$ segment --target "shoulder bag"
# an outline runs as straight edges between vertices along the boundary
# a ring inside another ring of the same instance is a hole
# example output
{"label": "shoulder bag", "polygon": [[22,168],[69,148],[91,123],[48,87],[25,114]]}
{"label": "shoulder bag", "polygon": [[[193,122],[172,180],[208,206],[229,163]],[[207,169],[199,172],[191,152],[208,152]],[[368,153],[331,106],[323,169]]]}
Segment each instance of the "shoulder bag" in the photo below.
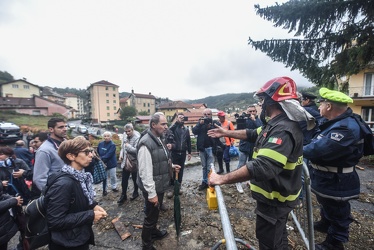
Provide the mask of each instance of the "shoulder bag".
{"label": "shoulder bag", "polygon": [[138,170],[137,161],[137,157],[129,153],[127,153],[126,158],[126,160],[124,168],[125,170],[132,173],[137,171]]}

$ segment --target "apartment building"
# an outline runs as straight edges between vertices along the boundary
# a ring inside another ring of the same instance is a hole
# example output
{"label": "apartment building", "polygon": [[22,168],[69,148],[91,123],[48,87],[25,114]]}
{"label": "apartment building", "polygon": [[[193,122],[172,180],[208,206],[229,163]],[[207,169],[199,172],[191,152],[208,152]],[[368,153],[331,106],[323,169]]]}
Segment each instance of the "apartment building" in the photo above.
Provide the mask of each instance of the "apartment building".
{"label": "apartment building", "polygon": [[163,112],[168,122],[171,122],[176,113],[183,112],[185,112],[189,110],[193,110],[194,108],[194,106],[190,104],[186,103],[182,101],[170,101],[172,102],[165,103],[158,106],[157,111]]}
{"label": "apartment building", "polygon": [[84,116],[84,102],[82,98],[76,95],[71,93],[66,93],[68,94],[64,94],[65,100],[65,105],[69,106],[75,109],[76,111],[76,117],[78,117],[79,118]]}
{"label": "apartment building", "polygon": [[145,112],[150,115],[154,114],[156,111],[156,98],[151,93],[147,94],[134,93],[133,89],[127,101],[126,102],[130,104],[130,106],[135,107],[137,113],[141,112]]}
{"label": "apartment building", "polygon": [[102,123],[113,120],[119,120],[119,113],[117,113],[120,106],[119,97],[119,86],[104,80],[98,82],[92,83],[87,89],[87,94],[88,104],[87,102],[88,117],[92,119],[92,122],[97,123],[97,122]]}

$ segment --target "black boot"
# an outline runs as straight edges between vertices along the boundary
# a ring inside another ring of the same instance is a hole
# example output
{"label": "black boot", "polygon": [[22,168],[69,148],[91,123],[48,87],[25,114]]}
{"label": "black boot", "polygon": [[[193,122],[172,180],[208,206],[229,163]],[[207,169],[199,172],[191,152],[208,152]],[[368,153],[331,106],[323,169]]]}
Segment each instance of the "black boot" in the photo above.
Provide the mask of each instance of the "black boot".
{"label": "black boot", "polygon": [[321,221],[314,222],[314,225],[313,226],[315,231],[317,231],[323,233],[327,233],[328,231],[328,229],[330,225],[328,221],[323,219],[319,220]]}
{"label": "black boot", "polygon": [[223,167],[223,163],[222,162],[218,162],[219,168],[219,172],[218,170],[217,174],[222,174],[224,172]]}
{"label": "black boot", "polygon": [[226,165],[226,172],[229,173],[230,171],[230,163],[225,163]]}
{"label": "black boot", "polygon": [[120,205],[122,205],[127,199],[127,195],[125,194],[121,194],[120,199],[116,202]]}
{"label": "black boot", "polygon": [[316,244],[315,247],[316,250],[343,250],[345,249],[343,244],[342,242],[335,239],[328,235],[325,241],[319,244]]}

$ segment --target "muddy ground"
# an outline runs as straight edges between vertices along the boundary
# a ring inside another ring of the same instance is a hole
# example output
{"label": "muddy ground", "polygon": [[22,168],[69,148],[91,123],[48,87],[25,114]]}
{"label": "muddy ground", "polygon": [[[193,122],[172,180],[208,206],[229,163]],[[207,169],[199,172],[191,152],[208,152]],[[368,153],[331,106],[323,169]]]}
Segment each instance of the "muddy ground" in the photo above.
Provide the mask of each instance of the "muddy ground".
{"label": "muddy ground", "polygon": [[[173,199],[165,199],[165,204],[170,208],[165,212],[160,212],[159,227],[168,231],[169,235],[161,241],[157,241],[153,244],[157,249],[174,250],[189,250],[193,249],[204,250],[211,249],[214,244],[224,237],[220,217],[218,210],[209,210],[206,201],[206,192],[200,192],[196,189],[201,182],[202,173],[198,158],[193,158],[191,163],[186,168],[182,185],[183,194],[180,196],[182,217],[181,234],[178,241],[175,232],[173,214]],[[110,190],[106,197],[102,197],[102,185],[95,185],[98,202],[107,210],[109,217],[93,226],[95,236],[96,246],[91,246],[92,250],[121,249],[141,249],[141,229],[136,229],[132,225],[142,225],[144,216],[143,209],[144,200],[141,195],[134,201],[127,201],[121,206],[116,205],[121,192],[115,193]],[[355,220],[350,226],[350,241],[345,245],[346,249],[374,249],[374,166],[361,164],[365,170],[358,170],[361,180],[361,194],[358,200],[351,201],[352,209],[352,214]],[[243,184],[244,194],[238,193],[235,185],[225,185],[221,187],[235,237],[249,242],[254,248],[258,249],[258,244],[255,235],[255,216],[254,211],[256,202],[251,198],[250,191],[247,185]],[[307,249],[291,218],[288,223],[290,249]],[[116,231],[111,221],[119,217],[120,222],[132,233],[129,238],[122,240]],[[313,196],[313,208],[314,220],[318,220],[318,205]],[[326,235],[316,232],[315,237],[317,243],[324,240]],[[127,194],[130,198],[133,188],[131,178]],[[231,170],[237,167],[237,160],[231,162]],[[9,249],[18,242],[13,238]],[[248,249],[243,246],[238,243],[238,249]],[[118,183],[120,183],[120,172],[118,172]],[[218,249],[226,249],[223,245]]]}
{"label": "muddy ground", "polygon": [[[197,188],[201,181],[201,166],[197,162],[195,166],[190,166],[186,168],[182,185],[183,195],[180,196],[182,217],[181,234],[178,241],[175,233],[173,217],[173,199],[164,198],[169,210],[160,214],[159,225],[162,229],[168,229],[169,235],[161,241],[156,241],[154,245],[157,249],[199,249],[203,250],[209,249],[223,237],[222,227],[218,210],[209,210],[206,201],[206,192],[199,192]],[[141,225],[143,220],[143,200],[141,196],[133,201],[127,201],[124,205],[118,206],[116,202],[120,194],[111,192],[105,197],[101,197],[101,186],[97,185],[98,200],[108,212],[109,218],[93,226],[96,236],[96,246],[91,248],[96,250],[113,249],[141,249],[141,229],[135,229],[132,225]],[[350,226],[350,241],[345,245],[346,249],[374,249],[374,166],[364,165],[364,170],[358,170],[361,180],[362,189],[360,199],[351,202],[353,216],[356,221]],[[254,210],[256,202],[250,197],[250,192],[247,185],[243,184],[244,194],[238,193],[235,185],[225,185],[221,187],[235,237],[249,242],[254,248],[258,249],[258,244],[255,235],[255,217]],[[289,237],[290,249],[306,249],[299,233],[290,217],[289,224]],[[128,238],[122,241],[112,225],[111,220],[117,217],[128,227],[132,235]],[[318,205],[313,197],[314,220],[318,220]],[[325,235],[315,232],[316,243],[324,240]],[[131,196],[132,186],[131,181],[127,196]],[[231,163],[232,170],[237,164],[236,160]],[[238,243],[238,249],[248,249],[243,246]],[[226,249],[222,245],[219,249]]]}

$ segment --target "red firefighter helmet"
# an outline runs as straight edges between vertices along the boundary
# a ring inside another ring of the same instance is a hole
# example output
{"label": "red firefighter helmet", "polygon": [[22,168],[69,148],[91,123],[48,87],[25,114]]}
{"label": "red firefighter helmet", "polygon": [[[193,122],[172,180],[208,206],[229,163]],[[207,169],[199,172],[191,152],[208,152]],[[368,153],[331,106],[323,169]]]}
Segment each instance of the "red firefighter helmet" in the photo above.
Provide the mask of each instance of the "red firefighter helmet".
{"label": "red firefighter helmet", "polygon": [[263,87],[259,88],[261,89],[256,92],[256,95],[266,94],[267,95],[273,99],[274,101],[278,102],[289,99],[298,99],[296,83],[290,78],[288,77],[278,77],[273,79],[272,79],[265,83]]}

